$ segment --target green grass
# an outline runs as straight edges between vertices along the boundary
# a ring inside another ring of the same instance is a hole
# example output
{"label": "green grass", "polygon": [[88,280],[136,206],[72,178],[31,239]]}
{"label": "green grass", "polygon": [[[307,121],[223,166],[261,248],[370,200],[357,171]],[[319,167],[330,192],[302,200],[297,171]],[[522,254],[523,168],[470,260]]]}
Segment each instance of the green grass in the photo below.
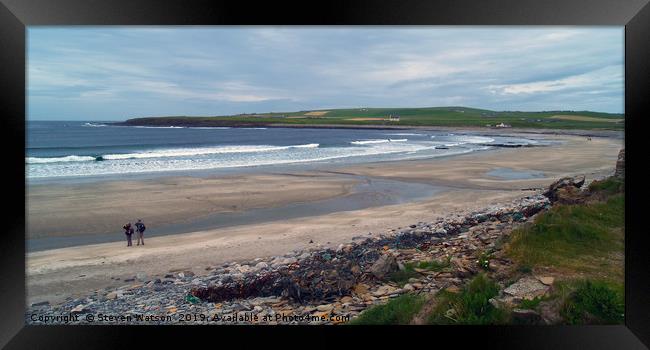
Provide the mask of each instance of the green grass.
{"label": "green grass", "polygon": [[[135,125],[185,125],[206,126],[233,125],[237,126],[256,125],[288,124],[295,125],[394,125],[417,126],[476,126],[483,127],[487,124],[495,125],[502,122],[516,127],[565,129],[600,129],[623,130],[623,123],[613,123],[606,120],[614,118],[623,118],[623,114],[613,114],[583,111],[561,111],[527,112],[508,111],[502,112],[463,107],[433,107],[429,108],[375,108],[353,109],[330,109],[328,113],[320,117],[308,117],[304,114],[309,111],[292,112],[279,112],[230,116],[198,117],[179,116],[129,119],[128,123]],[[601,121],[579,121],[552,119],[553,115],[578,115],[604,119]],[[385,118],[391,114],[400,116],[400,122],[348,120],[354,118]]]}
{"label": "green grass", "polygon": [[448,258],[442,261],[434,260],[426,261],[422,261],[416,264],[415,267],[422,269],[433,271],[437,271],[435,272],[441,271],[451,266],[450,257],[448,257]]}
{"label": "green grass", "polygon": [[424,297],[411,294],[405,294],[391,300],[386,304],[374,306],[364,311],[357,317],[351,320],[348,324],[355,325],[384,325],[409,324],[417,312],[419,312],[424,303]]}
{"label": "green grass", "polygon": [[413,264],[406,264],[404,269],[396,271],[390,274],[389,280],[396,283],[402,287],[407,283],[410,278],[420,277],[420,274],[418,272],[414,271]]}
{"label": "green grass", "polygon": [[599,192],[604,195],[609,196],[614,195],[612,194],[620,193],[624,192],[624,180],[614,177],[610,177],[606,179],[601,181],[594,181],[589,185],[588,190],[592,192]]}
{"label": "green grass", "polygon": [[549,297],[535,297],[534,299],[530,300],[526,299],[522,300],[522,301],[519,306],[520,309],[527,309],[536,310],[540,303],[543,301],[550,299]]}
{"label": "green grass", "polygon": [[394,282],[401,286],[407,283],[410,278],[416,278],[421,276],[415,269],[415,268],[427,270],[432,271],[441,271],[451,266],[450,258],[446,259],[442,261],[435,260],[416,262],[418,263],[406,263],[403,270],[401,270],[391,273],[389,277],[389,280]]}
{"label": "green grass", "polygon": [[591,281],[587,280],[578,282],[576,287],[563,302],[560,313],[567,323],[572,324],[620,324],[624,323],[624,299],[622,289],[618,286],[613,287],[607,283],[602,281]]}
{"label": "green grass", "polygon": [[437,296],[438,299],[433,311],[428,318],[428,323],[437,325],[444,324],[478,324],[482,325],[491,324],[502,324],[507,322],[509,318],[508,312],[504,310],[498,309],[491,305],[488,300],[494,297],[498,294],[499,288],[497,284],[489,279],[483,273],[473,278],[468,285],[463,288],[460,293],[452,293],[445,290],[441,291]]}
{"label": "green grass", "polygon": [[539,215],[533,223],[513,231],[509,245],[505,251],[523,268],[533,268],[537,266],[551,267],[563,271],[582,273],[598,278],[607,276],[616,281],[621,281],[623,272],[622,259],[616,259],[612,260],[612,256],[621,255],[624,249],[624,237],[623,233],[624,219],[624,194],[615,194],[605,201],[581,205],[557,205],[548,211]]}

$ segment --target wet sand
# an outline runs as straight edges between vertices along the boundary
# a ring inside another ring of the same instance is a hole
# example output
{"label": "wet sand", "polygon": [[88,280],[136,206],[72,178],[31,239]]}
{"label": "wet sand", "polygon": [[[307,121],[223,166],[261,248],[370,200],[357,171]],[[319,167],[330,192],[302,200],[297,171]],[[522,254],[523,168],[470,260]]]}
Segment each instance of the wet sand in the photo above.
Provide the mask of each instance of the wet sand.
{"label": "wet sand", "polygon": [[[297,174],[259,174],[205,179],[187,178],[168,178],[107,184],[94,189],[78,185],[49,186],[38,191],[30,188],[28,198],[29,215],[52,215],[45,218],[29,218],[30,229],[40,222],[40,237],[50,234],[75,234],[65,229],[50,231],[44,228],[53,223],[63,228],[75,226],[78,222],[110,213],[112,220],[123,221],[122,214],[170,222],[208,214],[220,210],[226,212],[237,206],[242,210],[258,207],[279,206],[294,202],[307,202],[347,195],[356,181],[339,175],[346,174],[429,184],[444,187],[443,191],[418,201],[262,223],[248,224],[152,238],[146,240],[146,246],[126,248],[123,241],[40,251],[27,254],[27,276],[28,304],[45,300],[55,303],[69,296],[78,296],[107,287],[116,287],[127,284],[110,278],[130,278],[140,273],[150,276],[164,274],[174,270],[191,270],[198,274],[205,273],[205,268],[225,262],[248,260],[258,257],[284,254],[292,250],[313,247],[318,245],[334,247],[355,237],[381,233],[422,221],[429,221],[449,213],[503,203],[531,193],[525,189],[547,186],[560,176],[585,174],[588,179],[612,174],[618,152],[623,146],[623,139],[574,137],[565,135],[551,137],[564,140],[565,144],[534,148],[505,149],[436,159],[375,163],[305,172]],[[491,170],[505,168],[521,172],[543,173],[544,177],[517,179],[487,175]],[[147,206],[125,203],[114,191],[121,193],[140,192]],[[105,222],[96,224],[100,229],[112,221],[105,217]],[[64,204],[58,204],[56,196],[64,196]]]}
{"label": "wet sand", "polygon": [[153,232],[157,227],[172,223],[189,222],[211,213],[234,213],[256,208],[270,207],[291,203],[319,200],[346,195],[357,181],[330,175],[307,174],[268,175],[258,174],[243,176],[228,176],[207,178],[189,177],[173,177],[134,181],[109,181],[78,184],[38,184],[27,187],[27,239],[92,234],[122,234],[121,228],[124,223],[142,218],[146,221],[147,227]]}

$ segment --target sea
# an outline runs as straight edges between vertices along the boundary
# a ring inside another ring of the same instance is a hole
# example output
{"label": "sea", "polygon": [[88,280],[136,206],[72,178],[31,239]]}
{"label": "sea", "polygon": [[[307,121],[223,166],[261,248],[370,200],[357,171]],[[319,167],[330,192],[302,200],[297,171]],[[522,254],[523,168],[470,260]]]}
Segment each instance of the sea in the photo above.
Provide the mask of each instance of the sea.
{"label": "sea", "polygon": [[135,175],[160,175],[197,172],[210,173],[247,169],[268,169],[279,166],[311,166],[327,164],[350,164],[440,157],[489,150],[498,145],[519,145],[534,146],[543,145],[545,141],[518,137],[486,135],[471,133],[415,129],[411,130],[292,128],[178,127],[116,126],[108,122],[86,121],[27,121],[25,157],[27,181],[62,179],[96,179],[119,178]]}

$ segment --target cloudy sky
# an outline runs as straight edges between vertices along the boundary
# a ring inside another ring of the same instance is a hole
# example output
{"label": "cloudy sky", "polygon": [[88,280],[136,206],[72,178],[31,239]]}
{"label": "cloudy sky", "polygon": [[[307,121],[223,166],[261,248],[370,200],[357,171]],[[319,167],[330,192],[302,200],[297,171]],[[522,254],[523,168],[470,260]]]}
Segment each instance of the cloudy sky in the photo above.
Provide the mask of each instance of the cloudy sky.
{"label": "cloudy sky", "polygon": [[433,26],[399,27],[294,27],[245,26],[241,27],[28,27],[28,118],[34,120],[122,120],[134,117],[166,115],[225,115],[242,113],[334,108],[462,106],[500,110],[587,110],[618,113],[624,112],[624,27],[447,27]]}

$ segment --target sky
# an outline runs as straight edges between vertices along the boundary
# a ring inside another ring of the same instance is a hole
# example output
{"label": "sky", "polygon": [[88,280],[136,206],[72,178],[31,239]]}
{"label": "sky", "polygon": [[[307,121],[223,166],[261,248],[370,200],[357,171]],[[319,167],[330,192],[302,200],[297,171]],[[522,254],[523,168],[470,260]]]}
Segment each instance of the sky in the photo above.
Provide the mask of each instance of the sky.
{"label": "sky", "polygon": [[502,26],[454,27],[433,26],[393,27],[187,26],[163,26],[49,27],[29,26],[27,47],[27,114],[29,120],[122,120],[138,117],[172,115],[230,115],[244,113],[285,112],[333,108],[462,106],[503,111],[584,110],[615,113],[624,113],[624,27],[539,26],[535,27]]}

